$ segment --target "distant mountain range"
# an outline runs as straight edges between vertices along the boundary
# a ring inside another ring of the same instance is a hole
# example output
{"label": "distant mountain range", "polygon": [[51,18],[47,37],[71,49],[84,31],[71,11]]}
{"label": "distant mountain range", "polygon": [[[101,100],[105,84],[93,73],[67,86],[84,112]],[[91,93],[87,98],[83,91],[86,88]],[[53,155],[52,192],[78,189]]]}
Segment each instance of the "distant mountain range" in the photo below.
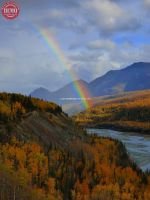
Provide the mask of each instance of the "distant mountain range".
{"label": "distant mountain range", "polygon": [[139,90],[150,89],[150,63],[138,62],[140,63],[135,63],[123,69],[119,70],[112,70],[106,73],[105,75],[98,78],[94,80],[90,83],[90,88],[92,92],[93,90],[93,96],[113,95],[121,92],[134,91]]}
{"label": "distant mountain range", "polygon": [[77,85],[77,82],[80,87],[82,87],[87,88],[89,91],[89,83],[88,83],[85,81],[81,80],[77,80],[77,81],[72,82],[66,85],[58,90],[54,92],[50,92],[50,91],[46,89],[41,87],[33,91],[30,95],[33,97],[34,97],[49,101],[53,101],[59,104],[63,104],[70,103],[69,97],[70,98],[79,98],[79,95],[75,88],[75,85]]}
{"label": "distant mountain range", "polygon": [[96,79],[89,83],[88,83],[83,80],[78,80],[69,84],[66,85],[58,90],[54,92],[50,92],[50,91],[44,88],[39,88],[30,93],[32,97],[34,97],[39,98],[50,101],[54,101],[62,105],[65,104],[70,103],[70,101],[62,100],[65,98],[79,98],[79,96],[74,86],[77,82],[82,88],[82,86],[87,88],[90,92],[93,98],[94,97],[108,95],[113,95],[118,94],[123,92],[141,90],[150,89],[150,63],[140,62],[131,65],[125,68],[118,70],[113,70],[109,71],[104,75]]}

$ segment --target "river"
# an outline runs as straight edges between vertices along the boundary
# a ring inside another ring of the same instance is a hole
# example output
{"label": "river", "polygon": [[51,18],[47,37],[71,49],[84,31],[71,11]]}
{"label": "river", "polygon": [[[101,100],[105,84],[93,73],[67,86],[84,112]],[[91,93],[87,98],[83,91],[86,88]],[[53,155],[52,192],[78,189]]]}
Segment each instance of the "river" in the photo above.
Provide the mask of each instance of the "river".
{"label": "river", "polygon": [[127,150],[130,156],[137,164],[143,171],[148,170],[146,169],[150,170],[150,135],[143,135],[136,133],[124,132],[111,130],[101,129],[87,129],[88,133],[92,134],[96,133],[97,135],[102,136],[109,137],[117,139],[121,141],[125,144]]}

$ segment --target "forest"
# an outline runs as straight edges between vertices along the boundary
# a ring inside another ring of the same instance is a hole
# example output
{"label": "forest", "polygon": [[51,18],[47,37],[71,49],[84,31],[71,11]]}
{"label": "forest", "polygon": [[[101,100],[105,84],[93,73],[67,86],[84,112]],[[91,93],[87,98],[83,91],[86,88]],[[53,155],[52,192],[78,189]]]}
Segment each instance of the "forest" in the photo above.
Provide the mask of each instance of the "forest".
{"label": "forest", "polygon": [[[117,140],[107,138],[99,137],[95,135],[91,136],[87,135],[85,131],[79,127],[62,111],[61,107],[51,103],[25,96],[14,94],[1,93],[0,96],[0,179],[0,200],[76,200],[150,200],[150,173],[141,171],[138,167],[130,158],[123,144]],[[37,135],[35,129],[32,129],[32,134],[35,134],[35,137],[18,137],[15,131],[20,131],[20,135],[24,134],[26,130],[30,130],[31,126],[25,122],[33,118],[38,119],[37,113],[39,113],[41,121],[47,119],[44,129],[38,128],[41,132],[41,136],[45,134],[49,135],[50,142],[36,140]],[[10,122],[14,129],[7,129]],[[36,112],[36,116],[28,115]],[[55,132],[49,132],[49,127]],[[56,136],[60,139],[55,140]],[[63,134],[59,133],[63,130]]]}
{"label": "forest", "polygon": [[39,99],[33,98],[32,98],[29,96],[24,96],[20,94],[11,93],[13,94],[5,93],[0,93],[0,120],[6,122],[10,120],[15,120],[20,118],[24,114],[36,110],[48,112],[55,113],[63,112],[62,111],[61,107],[51,102],[47,102]]}
{"label": "forest", "polygon": [[96,101],[95,106],[88,110],[84,112],[79,113],[75,118],[76,122],[80,125],[82,126],[97,127],[101,127],[119,129],[125,131],[135,131],[139,132],[148,133],[150,132],[150,92],[148,91],[140,91],[142,92],[127,93],[128,96],[124,95],[120,97],[114,97],[105,99],[107,100],[102,100]]}

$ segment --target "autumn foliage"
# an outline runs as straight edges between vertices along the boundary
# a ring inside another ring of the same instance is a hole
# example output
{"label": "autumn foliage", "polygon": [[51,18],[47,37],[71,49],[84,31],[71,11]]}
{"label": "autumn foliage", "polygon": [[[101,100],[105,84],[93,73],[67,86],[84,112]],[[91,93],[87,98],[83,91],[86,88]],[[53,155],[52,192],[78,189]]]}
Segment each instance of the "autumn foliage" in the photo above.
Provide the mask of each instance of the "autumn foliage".
{"label": "autumn foliage", "polygon": [[47,154],[42,148],[42,147],[35,143],[26,143],[19,141],[14,138],[13,137],[9,144],[0,144],[0,191],[1,199],[22,199],[57,200],[62,199],[67,200],[76,200],[80,199],[82,200],[117,199],[126,200],[143,199],[148,200],[149,190],[149,184],[150,184],[148,176],[138,169],[135,164],[130,161],[123,145],[119,141],[105,138],[101,138],[94,136],[90,136],[86,142],[79,140],[75,140],[69,143],[68,149],[64,149],[51,145]]}
{"label": "autumn foliage", "polygon": [[[75,129],[80,131],[80,134],[76,134],[72,133],[71,137],[65,137],[64,134],[68,134],[65,126],[63,136],[59,135],[59,138],[64,137],[63,144],[58,141],[42,144],[38,143],[36,140],[28,138],[28,140],[23,137],[17,137],[13,135],[0,142],[0,200],[149,200],[150,178],[149,173],[143,173],[129,157],[123,144],[119,141],[108,138],[99,137],[95,135],[91,136],[87,135],[78,127]],[[61,108],[55,104],[14,94],[13,95],[4,93],[0,95],[1,103],[0,111],[1,115],[0,122],[0,126],[12,122],[12,126],[16,126],[25,115],[36,110],[36,112],[49,112],[58,117],[61,112]],[[56,127],[59,131],[63,129],[62,123],[58,122]],[[52,124],[55,119],[54,116],[47,121]],[[57,132],[54,135],[51,131],[51,137],[54,137]],[[3,127],[1,130],[1,134],[3,134]],[[65,120],[61,116],[60,120]],[[47,133],[41,132],[41,135]],[[24,133],[20,132],[20,136]],[[50,146],[44,147],[49,144]],[[76,128],[74,127],[72,131]]]}
{"label": "autumn foliage", "polygon": [[101,127],[106,127],[120,129],[130,131],[146,132],[149,133],[150,129],[150,92],[149,92],[143,91],[145,92],[137,92],[132,93],[125,97],[126,96],[120,97],[113,97],[109,99],[97,101],[95,106],[92,108],[75,116],[75,118],[76,122],[82,126]]}
{"label": "autumn foliage", "polygon": [[51,102],[47,102],[39,99],[33,98],[32,98],[29,96],[25,96],[18,94],[0,93],[0,121],[5,121],[5,122],[13,120],[19,119],[26,113],[32,112],[32,111],[36,110],[48,112],[56,114],[57,113],[61,113],[62,111],[61,107]]}

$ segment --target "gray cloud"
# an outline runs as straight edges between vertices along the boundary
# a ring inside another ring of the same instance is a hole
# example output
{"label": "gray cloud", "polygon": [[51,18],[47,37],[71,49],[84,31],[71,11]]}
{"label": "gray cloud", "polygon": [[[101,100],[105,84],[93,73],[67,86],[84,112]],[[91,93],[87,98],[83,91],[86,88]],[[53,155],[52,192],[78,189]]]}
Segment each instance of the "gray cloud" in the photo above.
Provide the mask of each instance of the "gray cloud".
{"label": "gray cloud", "polygon": [[103,74],[111,69],[116,69],[123,67],[136,61],[150,61],[149,55],[150,47],[148,37],[149,17],[148,9],[150,4],[149,0],[143,0],[143,3],[139,0],[128,1],[117,0],[50,0],[17,0],[20,6],[21,12],[19,17],[13,21],[7,21],[0,17],[1,36],[0,41],[1,45],[0,52],[0,90],[19,91],[28,93],[37,87],[42,86],[54,90],[71,81],[65,66],[61,62],[58,57],[48,45],[44,39],[40,34],[38,29],[46,29],[53,33],[56,41],[62,50],[66,58],[69,58],[71,64],[74,71],[78,74],[79,78],[89,81]]}
{"label": "gray cloud", "polygon": [[88,44],[87,43],[87,48],[90,49],[94,49],[107,50],[114,49],[115,45],[115,43],[113,41],[106,39],[105,40],[104,39],[92,41]]}
{"label": "gray cloud", "polygon": [[[80,75],[80,71],[86,74],[88,70],[88,77],[87,75],[88,81],[89,81],[105,73],[109,70],[114,69],[118,69],[129,65],[135,62],[143,61],[148,62],[150,61],[149,56],[150,44],[148,45],[140,45],[137,49],[137,46],[131,43],[125,42],[127,43],[120,44],[116,44],[111,41],[107,40],[97,41],[98,40],[91,42],[87,45],[88,52],[87,50],[85,50],[73,56],[72,54],[72,58],[74,61],[74,65],[75,65],[78,72]],[[101,44],[105,46],[105,48],[102,48]],[[89,51],[90,46],[91,47],[91,51]],[[106,46],[104,45],[105,43],[106,41]],[[93,49],[93,45],[94,43],[94,47]]]}
{"label": "gray cloud", "polygon": [[139,18],[131,12],[125,7],[122,7],[118,4],[113,1],[107,0],[100,0],[102,1],[96,0],[92,0],[94,1],[87,1],[83,6],[90,14],[88,18],[89,22],[90,23],[96,27],[103,36],[107,36],[119,32],[135,31],[136,29],[140,28],[141,24]]}
{"label": "gray cloud", "polygon": [[27,9],[34,10],[36,9],[41,10],[49,7],[50,8],[65,8],[63,7],[68,8],[77,7],[79,6],[78,1],[72,0],[41,0],[43,1],[39,0],[25,0],[27,1],[21,0],[16,0],[16,1],[20,6],[23,9]]}
{"label": "gray cloud", "polygon": [[145,6],[149,6],[150,8],[150,0],[144,0],[144,2]]}
{"label": "gray cloud", "polygon": [[[140,28],[142,23],[140,18],[135,11],[136,9],[131,12],[130,7],[132,8],[132,3],[128,1],[128,7],[121,4],[117,1],[107,0],[86,0],[80,1],[76,0],[43,0],[42,2],[39,0],[33,0],[29,1],[17,0],[20,5],[21,13],[20,17],[21,23],[27,21],[30,23],[37,24],[41,26],[54,28],[61,29],[67,29],[73,32],[75,31],[78,33],[83,33],[87,32],[93,28],[99,32],[100,32],[102,36],[108,36],[120,32],[134,31]],[[14,26],[11,27],[17,28],[17,26],[14,22]]]}

